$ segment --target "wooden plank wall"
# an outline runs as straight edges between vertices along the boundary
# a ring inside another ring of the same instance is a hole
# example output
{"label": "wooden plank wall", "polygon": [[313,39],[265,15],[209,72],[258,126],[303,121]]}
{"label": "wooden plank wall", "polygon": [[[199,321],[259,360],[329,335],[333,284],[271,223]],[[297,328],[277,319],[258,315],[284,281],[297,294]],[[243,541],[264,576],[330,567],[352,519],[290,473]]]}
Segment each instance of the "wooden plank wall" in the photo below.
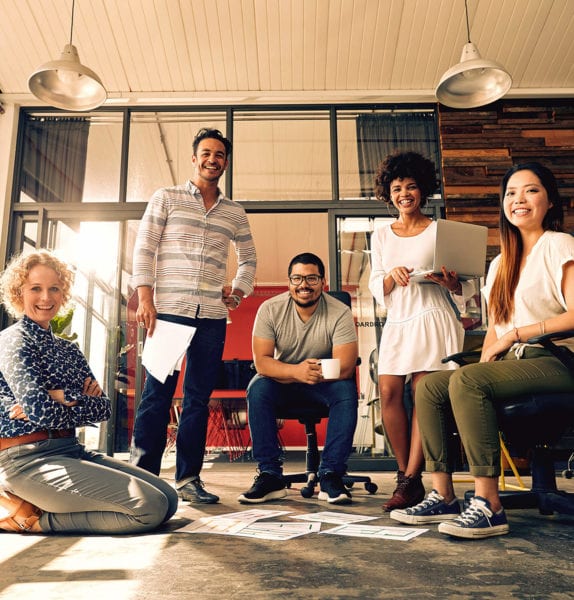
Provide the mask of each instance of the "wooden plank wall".
{"label": "wooden plank wall", "polygon": [[447,218],[487,225],[490,229],[489,235],[488,262],[498,253],[499,186],[503,175],[513,164],[536,160],[551,168],[557,178],[561,194],[565,204],[565,223],[567,231],[574,232],[574,102],[561,100],[548,101],[500,101],[485,107],[468,110],[456,110],[439,105],[439,131],[441,148],[443,185]]}

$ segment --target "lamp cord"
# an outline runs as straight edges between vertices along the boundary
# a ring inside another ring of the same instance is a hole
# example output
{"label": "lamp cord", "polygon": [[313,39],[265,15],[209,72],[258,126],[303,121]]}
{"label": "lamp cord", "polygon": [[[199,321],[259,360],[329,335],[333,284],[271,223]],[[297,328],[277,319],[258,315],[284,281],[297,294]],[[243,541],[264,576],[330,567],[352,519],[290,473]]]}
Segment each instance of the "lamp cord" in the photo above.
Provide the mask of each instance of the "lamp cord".
{"label": "lamp cord", "polygon": [[72,0],[72,11],[71,18],[70,37],[70,45],[72,45],[73,24],[74,20],[74,14],[75,0]]}
{"label": "lamp cord", "polygon": [[465,0],[465,13],[466,17],[467,35],[468,43],[471,43],[470,37],[470,33],[469,20],[468,11],[467,0]]}

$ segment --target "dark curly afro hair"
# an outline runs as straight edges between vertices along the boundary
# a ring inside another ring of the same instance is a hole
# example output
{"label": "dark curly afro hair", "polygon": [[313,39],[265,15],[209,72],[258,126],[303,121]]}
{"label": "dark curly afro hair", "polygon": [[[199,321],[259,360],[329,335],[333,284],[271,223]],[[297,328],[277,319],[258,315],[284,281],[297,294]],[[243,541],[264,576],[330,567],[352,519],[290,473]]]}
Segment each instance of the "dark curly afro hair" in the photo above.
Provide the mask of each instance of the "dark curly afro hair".
{"label": "dark curly afro hair", "polygon": [[391,154],[379,164],[376,171],[375,182],[375,197],[390,204],[392,203],[390,195],[390,185],[394,180],[399,179],[411,178],[415,180],[421,191],[421,206],[424,206],[428,197],[437,189],[438,185],[434,163],[420,154],[415,152],[403,152]]}

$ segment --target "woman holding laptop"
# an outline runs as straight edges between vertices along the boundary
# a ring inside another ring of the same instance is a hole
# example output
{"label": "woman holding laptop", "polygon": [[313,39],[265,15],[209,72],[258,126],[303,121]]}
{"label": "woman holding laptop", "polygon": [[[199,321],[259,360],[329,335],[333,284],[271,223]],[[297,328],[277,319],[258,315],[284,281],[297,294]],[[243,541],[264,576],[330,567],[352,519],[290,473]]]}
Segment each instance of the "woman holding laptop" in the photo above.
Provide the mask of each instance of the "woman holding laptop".
{"label": "woman holding laptop", "polygon": [[410,377],[412,397],[421,378],[429,372],[457,368],[455,363],[441,364],[443,356],[462,351],[464,330],[451,304],[450,298],[462,309],[466,299],[475,293],[473,282],[460,282],[455,271],[448,271],[448,265],[443,265],[441,275],[431,274],[426,276],[427,283],[417,283],[409,279],[413,271],[424,270],[433,263],[437,224],[421,212],[427,198],[437,187],[435,165],[429,160],[414,151],[389,155],[377,168],[375,183],[375,194],[378,199],[394,206],[399,211],[396,221],[377,229],[372,236],[372,261],[369,287],[376,301],[388,311],[380,343],[378,370],[382,420],[387,438],[392,448],[398,464],[397,485],[391,498],[382,508],[386,511],[417,505],[424,497],[425,491],[422,482],[423,452],[414,408],[410,426],[403,398],[406,381]]}

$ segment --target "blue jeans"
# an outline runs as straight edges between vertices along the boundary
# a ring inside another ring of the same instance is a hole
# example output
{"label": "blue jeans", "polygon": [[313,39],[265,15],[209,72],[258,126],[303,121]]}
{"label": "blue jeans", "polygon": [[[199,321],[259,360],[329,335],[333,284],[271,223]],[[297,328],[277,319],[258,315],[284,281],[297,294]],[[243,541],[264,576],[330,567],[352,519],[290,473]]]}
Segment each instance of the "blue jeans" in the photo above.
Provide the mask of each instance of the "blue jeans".
{"label": "blue jeans", "polygon": [[352,450],[353,438],[357,422],[358,399],[355,380],[340,380],[310,385],[301,383],[283,384],[266,377],[256,375],[251,381],[247,390],[248,418],[252,441],[254,459],[258,462],[259,472],[267,472],[278,476],[282,475],[281,449],[278,443],[277,416],[279,407],[295,402],[318,403],[328,406],[329,410],[326,439],[319,469],[319,476],[330,471],[342,475],[347,471],[347,460]]}
{"label": "blue jeans", "polygon": [[[208,405],[211,394],[215,386],[220,368],[226,332],[226,319],[196,319],[162,314],[157,317],[162,320],[194,326],[197,330],[186,352],[186,366],[183,385],[183,401],[176,442],[176,482],[199,475],[204,458],[209,410]],[[176,371],[162,383],[146,371],[146,380],[140,404],[137,411],[132,441],[131,462],[144,469],[156,474],[160,473],[162,457],[166,446],[168,426],[172,402],[180,371]]]}

